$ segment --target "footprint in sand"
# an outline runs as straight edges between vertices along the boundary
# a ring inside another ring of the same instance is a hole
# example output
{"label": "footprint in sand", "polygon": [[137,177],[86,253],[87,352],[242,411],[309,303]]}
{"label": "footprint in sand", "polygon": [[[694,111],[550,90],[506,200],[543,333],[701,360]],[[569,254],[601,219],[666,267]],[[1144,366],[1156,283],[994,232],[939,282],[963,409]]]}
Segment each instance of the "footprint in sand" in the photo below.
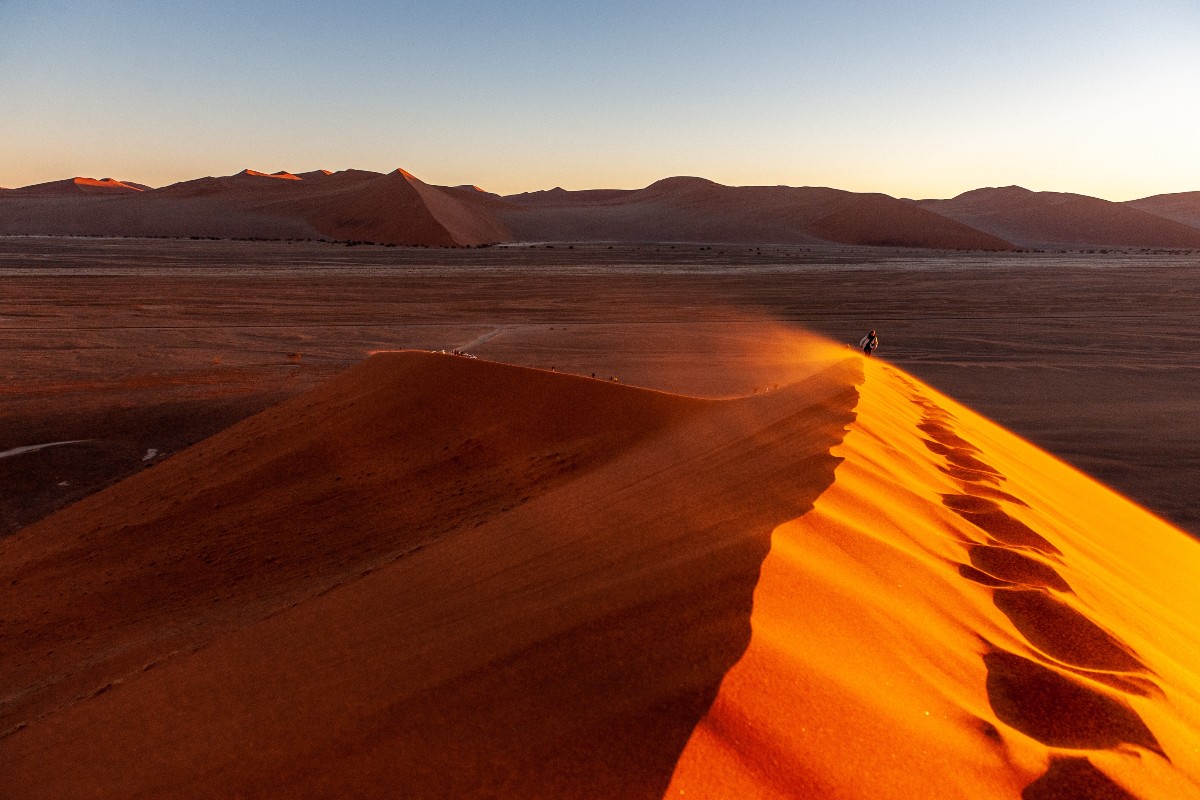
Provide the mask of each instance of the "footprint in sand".
{"label": "footprint in sand", "polygon": [[1004,545],[1027,548],[1046,554],[1061,555],[1061,551],[1051,543],[1027,525],[1008,514],[996,501],[979,496],[946,494],[942,496],[944,505],[991,536],[996,541]]}
{"label": "footprint in sand", "polygon": [[1085,669],[1124,672],[1146,671],[1145,665],[1121,642],[1078,611],[1038,588],[1019,588],[1015,589],[997,589],[992,596],[994,604],[1035,648],[1058,661]]}
{"label": "footprint in sand", "polygon": [[1086,798],[1090,800],[1138,800],[1135,796],[1126,791],[1093,766],[1087,758],[1068,757],[1064,758],[1052,758],[1047,772],[1027,787],[1022,793],[1022,800],[1063,800],[1067,798]]}
{"label": "footprint in sand", "polygon": [[972,566],[992,576],[1010,583],[1043,588],[1052,588],[1065,593],[1072,591],[1069,585],[1054,568],[1026,554],[1002,547],[983,545],[973,545],[968,548],[968,555]]}
{"label": "footprint in sand", "polygon": [[1075,749],[1110,749],[1125,744],[1136,745],[1166,757],[1157,740],[1139,716],[1124,702],[1092,689],[1029,659],[1001,650],[992,650],[983,656],[987,671],[987,691],[990,704],[997,715],[1005,723],[1048,746]]}
{"label": "footprint in sand", "polygon": [[[992,646],[983,658],[987,672],[986,687],[989,703],[998,718],[1013,728],[1050,747],[1099,750],[1134,745],[1168,758],[1140,716],[1124,701],[1075,679],[1079,676],[1126,694],[1144,696],[1160,690],[1146,675],[1151,673],[1132,649],[1057,596],[1074,594],[1066,579],[1044,559],[1059,560],[1063,553],[1044,537],[1006,511],[1001,503],[1030,508],[1023,500],[998,488],[1006,480],[1001,473],[977,457],[983,452],[953,429],[953,417],[919,394],[912,400],[924,412],[919,428],[927,437],[925,445],[948,462],[939,469],[964,483],[964,492],[942,494],[943,505],[991,537],[988,544],[965,543],[969,562],[956,565],[961,577],[991,588],[993,602],[1046,664]],[[1095,800],[1136,800],[1084,758],[1052,757],[1048,770],[1022,792],[1022,800],[1054,800],[1067,797],[1086,797]]]}

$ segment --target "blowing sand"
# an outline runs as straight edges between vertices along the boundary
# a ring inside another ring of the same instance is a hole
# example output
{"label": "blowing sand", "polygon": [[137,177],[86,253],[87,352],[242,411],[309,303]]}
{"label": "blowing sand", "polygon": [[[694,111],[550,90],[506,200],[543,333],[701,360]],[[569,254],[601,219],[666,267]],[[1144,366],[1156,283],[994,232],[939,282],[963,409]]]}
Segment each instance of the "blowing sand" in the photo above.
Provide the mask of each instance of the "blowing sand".
{"label": "blowing sand", "polygon": [[8,793],[23,796],[464,797],[1071,797],[1083,785],[1096,797],[1200,797],[1200,658],[1196,583],[1200,546],[1182,533],[897,368],[812,339],[794,340],[809,375],[788,386],[735,400],[701,399],[481,360],[417,352],[384,353],[0,542],[4,692],[0,768]]}

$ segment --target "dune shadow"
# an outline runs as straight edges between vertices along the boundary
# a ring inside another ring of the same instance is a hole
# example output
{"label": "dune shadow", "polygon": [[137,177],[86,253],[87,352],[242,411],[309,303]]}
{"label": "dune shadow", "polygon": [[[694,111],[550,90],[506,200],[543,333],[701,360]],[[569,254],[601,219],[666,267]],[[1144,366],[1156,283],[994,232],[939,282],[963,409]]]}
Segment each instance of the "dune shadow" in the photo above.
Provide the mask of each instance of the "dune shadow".
{"label": "dune shadow", "polygon": [[954,448],[966,453],[981,453],[980,449],[953,432],[949,427],[930,420],[927,416],[925,421],[918,424],[918,429],[925,433],[933,440],[947,447]]}
{"label": "dune shadow", "polygon": [[986,686],[989,702],[999,719],[1019,731],[1048,746],[1078,749],[1105,749],[1124,744],[1137,745],[1166,757],[1157,740],[1139,716],[1125,703],[1086,686],[1042,665],[1012,653],[993,649],[983,656],[987,672]]}
{"label": "dune shadow", "polygon": [[974,456],[971,451],[964,448],[948,446],[937,441],[929,439],[922,439],[923,443],[931,451],[946,458],[949,464],[959,468],[996,477],[1003,477],[999,471]]}
{"label": "dune shadow", "polygon": [[998,589],[994,594],[994,603],[1032,645],[1053,658],[1068,664],[1088,669],[1118,671],[1145,671],[1145,666],[1128,648],[1107,632],[1082,614],[1046,592],[1038,589]]}
{"label": "dune shadow", "polygon": [[1014,505],[1028,508],[1030,506],[1024,500],[1009,493],[991,486],[983,485],[976,481],[962,480],[965,485],[964,495],[1008,502]]}
{"label": "dune shadow", "polygon": [[1022,800],[1138,800],[1137,796],[1125,790],[1100,771],[1086,758],[1068,757],[1052,758],[1047,772],[1025,788],[1021,795]]}
{"label": "dune shadow", "polygon": [[951,465],[937,465],[940,471],[972,486],[980,486],[986,484],[997,486],[1003,481],[1003,477],[997,473],[968,469]]}
{"label": "dune shadow", "polygon": [[1092,670],[1059,663],[1054,665],[1074,674],[1104,685],[1126,694],[1141,697],[1155,697],[1160,698],[1164,696],[1161,688],[1153,681],[1139,674],[1127,674]]}
{"label": "dune shadow", "polygon": [[968,553],[972,565],[994,577],[1010,582],[1030,586],[1052,588],[1062,592],[1071,592],[1070,586],[1054,568],[1024,553],[1005,548],[983,545],[974,545],[969,548]]}
{"label": "dune shadow", "polygon": [[[586,591],[587,602],[572,597],[576,590],[547,595],[566,598],[560,612],[549,599],[539,613],[572,621],[550,638],[539,637],[499,659],[419,695],[365,723],[376,739],[403,744],[389,749],[388,772],[407,777],[399,786],[406,797],[589,797],[660,798],[667,789],[680,756],[716,698],[723,679],[749,648],[755,588],[776,527],[809,512],[820,494],[831,486],[840,458],[832,454],[855,417],[857,375],[837,367],[812,398],[803,391],[727,401],[700,422],[709,427],[682,430],[672,444],[678,451],[639,478],[637,461],[616,467],[632,485],[617,495],[581,496],[570,517],[558,523],[596,531],[572,541],[570,559],[599,565],[606,578]],[[650,553],[629,562],[643,576],[605,566],[628,550]]]}
{"label": "dune shadow", "polygon": [[943,494],[943,503],[960,516],[975,525],[1001,544],[1032,549],[1045,554],[1061,555],[1061,551],[1046,539],[1024,523],[1007,514],[997,503],[986,498],[965,495]]}
{"label": "dune shadow", "polygon": [[958,564],[958,571],[961,577],[971,581],[991,588],[1008,587],[1012,587],[1017,585],[1009,581],[997,578],[973,566],[965,564]]}
{"label": "dune shadow", "polygon": [[[948,426],[951,417],[923,396],[912,401],[925,411],[919,429],[930,438],[922,440],[929,450],[947,459],[940,471],[963,482],[963,492],[942,494],[942,504],[989,536],[989,544],[964,542],[969,562],[955,565],[961,578],[992,589],[992,600],[1020,635],[1046,659],[1045,665],[994,646],[983,657],[987,673],[986,688],[991,709],[1001,721],[1047,746],[1081,749],[1108,749],[1124,744],[1137,745],[1166,757],[1156,738],[1138,714],[1126,703],[1069,676],[1075,675],[1125,694],[1146,697],[1162,690],[1144,675],[1149,671],[1132,649],[1053,593],[1074,594],[1058,570],[1035,555],[1062,556],[1062,552],[1039,533],[1005,511],[1001,503],[1030,508],[1024,500],[998,488],[1005,476],[978,457],[983,452]],[[1022,800],[1129,800],[1133,797],[1083,758],[1054,758],[1047,772],[1024,789]]]}

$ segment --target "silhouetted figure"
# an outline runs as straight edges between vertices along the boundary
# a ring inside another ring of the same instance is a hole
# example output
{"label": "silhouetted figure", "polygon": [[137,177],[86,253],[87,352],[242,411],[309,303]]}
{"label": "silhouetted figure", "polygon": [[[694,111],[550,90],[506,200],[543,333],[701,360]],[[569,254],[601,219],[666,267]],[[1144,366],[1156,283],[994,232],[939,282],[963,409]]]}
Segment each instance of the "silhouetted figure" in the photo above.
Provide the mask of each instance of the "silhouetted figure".
{"label": "silhouetted figure", "polygon": [[879,340],[875,330],[871,330],[868,334],[861,339],[859,343],[860,347],[867,356],[871,356],[873,352],[879,345]]}

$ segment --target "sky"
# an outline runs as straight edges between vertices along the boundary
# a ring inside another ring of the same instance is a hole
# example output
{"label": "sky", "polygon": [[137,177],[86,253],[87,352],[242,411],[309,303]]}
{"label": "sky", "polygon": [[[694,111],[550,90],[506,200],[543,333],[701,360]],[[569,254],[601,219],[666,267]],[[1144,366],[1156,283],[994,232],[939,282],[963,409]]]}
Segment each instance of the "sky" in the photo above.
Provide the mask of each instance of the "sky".
{"label": "sky", "polygon": [[981,186],[1015,185],[1121,200],[1200,187],[1200,1],[1018,0],[969,1],[843,0],[838,2],[675,0],[343,2],[186,0],[0,0],[0,186],[13,187],[79,175],[130,180],[155,185],[252,168],[262,171],[360,168],[387,172],[399,166],[435,185],[475,184],[502,194],[549,188],[637,188],[672,175],[695,175],[732,185],[826,186],[915,198],[948,197]]}

